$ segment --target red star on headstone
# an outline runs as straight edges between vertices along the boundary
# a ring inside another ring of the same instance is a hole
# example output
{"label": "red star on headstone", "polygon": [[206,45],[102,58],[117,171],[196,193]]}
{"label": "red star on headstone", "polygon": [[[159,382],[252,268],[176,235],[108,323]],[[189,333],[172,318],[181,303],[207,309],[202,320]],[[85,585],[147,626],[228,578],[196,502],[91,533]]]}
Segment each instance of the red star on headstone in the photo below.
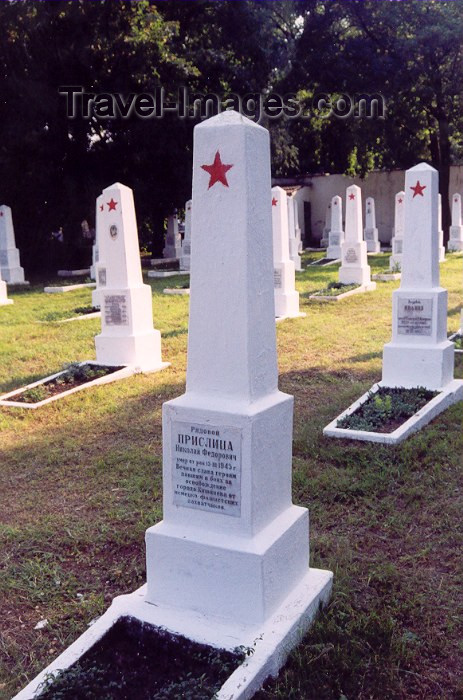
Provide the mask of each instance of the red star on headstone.
{"label": "red star on headstone", "polygon": [[107,203],[108,207],[108,211],[116,210],[117,202],[114,201],[112,197],[110,201],[110,202]]}
{"label": "red star on headstone", "polygon": [[420,184],[419,180],[417,180],[417,182],[415,186],[411,186],[410,189],[414,190],[413,198],[418,195],[424,197],[423,192],[426,187]]}
{"label": "red star on headstone", "polygon": [[3,211],[1,212],[0,213],[0,217],[3,217],[4,213],[3,215]]}
{"label": "red star on headstone", "polygon": [[457,203],[458,201],[457,197],[456,199],[455,197],[454,202]]}
{"label": "red star on headstone", "polygon": [[354,193],[350,193],[349,195],[349,199],[352,200],[356,199],[355,198],[355,194]]}
{"label": "red star on headstone", "polygon": [[337,201],[334,201],[334,205],[337,206],[338,202],[337,204]]}
{"label": "red star on headstone", "polygon": [[100,206],[100,210],[101,212],[104,211],[104,206],[102,203]]}
{"label": "red star on headstone", "polygon": [[278,203],[276,198],[273,197],[272,200],[272,206],[277,206],[277,202]]}
{"label": "red star on headstone", "polygon": [[207,172],[210,176],[208,188],[209,189],[217,182],[221,182],[224,186],[229,187],[228,180],[227,182],[226,173],[234,166],[231,164],[224,164],[221,160],[219,151],[217,151],[213,162],[211,165],[201,165],[201,168]]}
{"label": "red star on headstone", "polygon": [[399,205],[400,204],[403,202],[402,198],[399,198],[398,201]]}

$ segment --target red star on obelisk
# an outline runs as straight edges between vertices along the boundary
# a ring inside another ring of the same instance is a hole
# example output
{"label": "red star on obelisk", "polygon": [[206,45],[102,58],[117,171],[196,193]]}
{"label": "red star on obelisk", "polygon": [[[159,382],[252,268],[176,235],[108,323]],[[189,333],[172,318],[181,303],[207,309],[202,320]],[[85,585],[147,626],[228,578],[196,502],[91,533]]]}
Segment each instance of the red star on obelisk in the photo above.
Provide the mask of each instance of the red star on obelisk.
{"label": "red star on obelisk", "polygon": [[114,201],[112,197],[110,201],[110,202],[107,203],[108,207],[108,211],[116,210],[117,202]]}
{"label": "red star on obelisk", "polygon": [[3,211],[1,212],[0,213],[0,217],[3,217],[4,213],[3,215]]}
{"label": "red star on obelisk", "polygon": [[349,195],[349,199],[352,200],[356,199],[355,198],[355,194],[354,193],[350,193]]}
{"label": "red star on obelisk", "polygon": [[403,202],[402,198],[399,198],[398,201],[399,205],[400,204]]}
{"label": "red star on obelisk", "polygon": [[278,203],[276,198],[273,197],[272,200],[272,206],[277,206],[277,202]]}
{"label": "red star on obelisk", "polygon": [[426,187],[420,184],[419,180],[417,180],[417,182],[415,186],[409,187],[414,191],[413,198],[418,195],[424,197],[423,192]]}
{"label": "red star on obelisk", "polygon": [[102,203],[100,206],[100,211],[103,212],[104,210],[104,206]]}
{"label": "red star on obelisk", "polygon": [[224,186],[229,187],[228,180],[227,182],[226,173],[234,166],[231,164],[224,164],[221,160],[219,151],[217,151],[213,162],[211,165],[201,165],[201,168],[207,172],[210,176],[208,188],[209,189],[217,182],[221,182]]}

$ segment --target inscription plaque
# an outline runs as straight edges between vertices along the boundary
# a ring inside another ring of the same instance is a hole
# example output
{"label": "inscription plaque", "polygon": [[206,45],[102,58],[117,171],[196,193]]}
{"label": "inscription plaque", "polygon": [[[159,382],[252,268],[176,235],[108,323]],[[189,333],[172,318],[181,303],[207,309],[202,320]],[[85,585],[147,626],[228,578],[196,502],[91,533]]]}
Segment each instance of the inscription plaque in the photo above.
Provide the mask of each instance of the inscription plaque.
{"label": "inscription plaque", "polygon": [[397,332],[401,335],[409,335],[428,336],[432,335],[432,299],[408,298],[399,298],[398,303],[398,321]]}
{"label": "inscription plaque", "polygon": [[127,309],[126,295],[106,295],[104,298],[105,324],[108,326],[121,326],[129,324]]}
{"label": "inscription plaque", "polygon": [[98,285],[101,286],[106,286],[106,268],[100,268],[98,271]]}
{"label": "inscription plaque", "polygon": [[280,269],[274,269],[274,288],[277,289],[281,289],[282,287],[282,270]]}
{"label": "inscription plaque", "polygon": [[338,234],[330,234],[329,238],[329,242],[330,246],[338,246],[340,243],[340,235]]}
{"label": "inscription plaque", "polygon": [[8,264],[8,255],[6,251],[0,251],[0,265],[5,266],[9,265]]}
{"label": "inscription plaque", "polygon": [[372,230],[366,230],[365,233],[365,240],[369,240],[370,241],[374,240],[374,231]]}
{"label": "inscription plaque", "polygon": [[450,228],[450,239],[455,240],[459,240],[461,231],[459,228],[454,229]]}
{"label": "inscription plaque", "polygon": [[349,263],[353,263],[357,262],[358,258],[355,248],[348,248],[345,255],[345,262]]}
{"label": "inscription plaque", "polygon": [[400,239],[396,239],[398,240],[394,240],[393,245],[393,252],[396,254],[402,254],[402,245],[403,241]]}
{"label": "inscription plaque", "polygon": [[172,423],[172,481],[174,505],[237,517],[241,516],[241,430],[233,427],[217,426],[176,421]]}

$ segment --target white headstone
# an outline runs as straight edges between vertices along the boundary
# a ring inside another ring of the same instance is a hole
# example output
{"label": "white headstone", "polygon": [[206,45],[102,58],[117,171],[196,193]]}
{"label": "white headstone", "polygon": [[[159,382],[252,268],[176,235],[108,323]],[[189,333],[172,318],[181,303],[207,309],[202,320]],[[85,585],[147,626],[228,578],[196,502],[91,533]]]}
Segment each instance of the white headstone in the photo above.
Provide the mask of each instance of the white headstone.
{"label": "white headstone", "polygon": [[344,233],[342,223],[342,198],[336,194],[331,201],[331,224],[328,239],[327,258],[332,259],[340,259],[342,255],[342,244],[344,241]]}
{"label": "white headstone", "polygon": [[331,203],[329,203],[326,208],[325,215],[325,225],[323,229],[322,236],[320,243],[320,247],[325,248],[329,245],[329,234],[331,226]]}
{"label": "white headstone", "polygon": [[11,208],[3,204],[0,208],[0,264],[1,278],[6,282],[10,284],[26,284],[23,269],[20,265],[20,258],[19,251],[15,244],[15,238]]}
{"label": "white headstone", "polygon": [[376,226],[375,205],[374,197],[368,197],[366,200],[366,211],[364,235],[364,239],[367,245],[367,252],[378,253],[380,252],[380,243],[378,237],[378,230]]}
{"label": "white headstone", "polygon": [[438,223],[439,245],[439,263],[444,262],[445,260],[445,256],[444,235],[442,225],[442,198],[441,194],[438,194]]}
{"label": "white headstone", "polygon": [[95,243],[93,247],[94,261],[94,277],[96,286],[92,293],[92,306],[96,308],[101,308],[102,302],[101,298],[106,284],[106,266],[100,254],[100,251],[98,243],[99,237],[99,232],[102,228],[102,224],[104,217],[105,204],[104,200],[105,198],[102,193],[96,200],[95,221]]}
{"label": "white headstone", "polygon": [[13,300],[8,299],[7,292],[7,285],[5,281],[1,278],[1,271],[0,274],[0,305],[5,305],[12,304]]}
{"label": "white headstone", "polygon": [[302,271],[301,258],[299,254],[300,241],[298,238],[296,228],[296,201],[293,193],[292,195],[287,195],[288,221],[289,247],[289,255],[295,266],[295,271]]}
{"label": "white headstone", "polygon": [[447,291],[439,286],[438,178],[438,172],[424,162],[406,171],[405,188],[405,233],[403,241],[402,275],[400,288],[393,292],[393,324],[392,341],[384,346],[382,382],[387,386],[401,386],[409,388],[422,386],[431,389],[443,388],[453,379],[454,345],[447,340]]}
{"label": "white headstone", "polygon": [[342,262],[339,272],[339,281],[344,284],[358,284],[363,286],[367,285],[371,288],[374,288],[375,283],[371,282],[371,272],[367,260],[367,246],[363,238],[361,189],[355,185],[346,188],[345,240],[342,244],[342,254],[341,258]]}
{"label": "white headstone", "polygon": [[286,191],[280,187],[272,187],[271,196],[271,202],[273,237],[274,263],[275,312],[277,317],[296,317],[300,315],[299,308],[299,295],[295,288],[295,266],[289,255],[288,212]]}
{"label": "white headstone", "polygon": [[194,132],[191,288],[186,394],[163,404],[163,521],[146,532],[147,558],[147,602],[160,606],[196,612],[208,619],[219,617],[228,624],[250,625],[266,621],[309,572],[308,510],[291,504],[291,445],[293,398],[278,391],[273,278],[269,132],[234,111],[226,111],[196,126]]}
{"label": "white headstone", "polygon": [[101,261],[97,268],[102,314],[102,331],[95,339],[97,362],[111,366],[130,365],[138,368],[142,371],[152,371],[165,366],[161,358],[161,338],[159,330],[153,330],[152,303],[151,287],[143,283],[139,249],[138,234],[132,190],[118,182],[103,190],[103,199],[99,198],[99,211],[97,215],[98,239]]}
{"label": "white headstone", "polygon": [[463,232],[462,219],[461,196],[462,195],[455,193],[452,198],[452,220],[449,234],[448,251],[459,251],[463,250]]}
{"label": "white headstone", "polygon": [[190,271],[191,242],[191,230],[192,208],[192,200],[188,200],[185,205],[185,227],[184,238],[182,243],[182,247],[180,261],[180,270]]}
{"label": "white headstone", "polygon": [[298,241],[298,250],[301,254],[303,252],[303,248],[302,233],[299,222],[299,215],[298,200],[296,199],[296,195],[293,195],[294,199],[294,205],[295,227],[296,237]]}
{"label": "white headstone", "polygon": [[167,221],[167,227],[165,243],[163,251],[163,258],[180,258],[182,251],[182,242],[181,235],[179,231],[178,221],[178,217],[176,213],[169,215]]}
{"label": "white headstone", "polygon": [[404,230],[405,200],[405,191],[401,191],[396,194],[395,199],[394,228],[391,242],[392,248],[392,254],[389,262],[391,271],[401,271]]}

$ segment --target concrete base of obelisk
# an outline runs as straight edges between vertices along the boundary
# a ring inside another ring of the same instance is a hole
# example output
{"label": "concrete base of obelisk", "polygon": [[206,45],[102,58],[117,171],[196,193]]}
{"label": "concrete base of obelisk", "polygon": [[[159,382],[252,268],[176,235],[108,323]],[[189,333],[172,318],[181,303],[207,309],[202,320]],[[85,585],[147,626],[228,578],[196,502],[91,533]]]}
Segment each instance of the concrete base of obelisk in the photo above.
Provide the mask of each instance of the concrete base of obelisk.
{"label": "concrete base of obelisk", "polygon": [[[161,361],[161,335],[159,330],[153,329],[152,324],[152,311],[151,290],[149,286],[143,285],[128,289],[99,289],[103,324],[101,333],[95,337],[96,357],[98,363],[111,366],[132,366],[143,372],[149,372],[163,369],[170,364]],[[113,310],[114,299],[117,299],[116,314]]]}

